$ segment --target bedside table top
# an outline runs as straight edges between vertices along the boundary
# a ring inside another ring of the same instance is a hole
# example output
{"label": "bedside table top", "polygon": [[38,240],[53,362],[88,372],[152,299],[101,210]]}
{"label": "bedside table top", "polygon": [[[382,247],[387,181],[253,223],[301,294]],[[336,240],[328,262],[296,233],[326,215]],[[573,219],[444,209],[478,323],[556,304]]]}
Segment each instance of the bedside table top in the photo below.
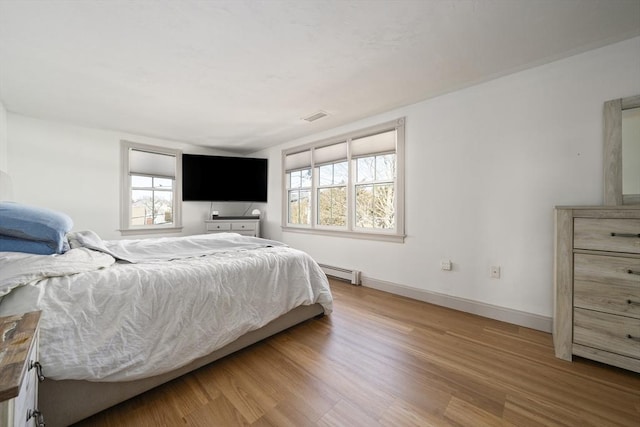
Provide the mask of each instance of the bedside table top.
{"label": "bedside table top", "polygon": [[30,351],[38,325],[41,312],[37,311],[22,314],[0,317],[0,401],[2,401],[16,397],[19,393],[20,386],[24,375],[25,363]]}

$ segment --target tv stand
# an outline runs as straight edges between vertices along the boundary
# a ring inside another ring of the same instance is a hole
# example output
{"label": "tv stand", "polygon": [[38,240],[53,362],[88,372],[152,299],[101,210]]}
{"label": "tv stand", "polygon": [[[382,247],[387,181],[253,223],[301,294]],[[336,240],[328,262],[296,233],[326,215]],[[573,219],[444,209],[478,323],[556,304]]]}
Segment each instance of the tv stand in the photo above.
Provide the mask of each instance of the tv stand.
{"label": "tv stand", "polygon": [[247,236],[260,237],[260,216],[217,216],[210,220],[205,220],[205,233],[213,233],[232,232]]}

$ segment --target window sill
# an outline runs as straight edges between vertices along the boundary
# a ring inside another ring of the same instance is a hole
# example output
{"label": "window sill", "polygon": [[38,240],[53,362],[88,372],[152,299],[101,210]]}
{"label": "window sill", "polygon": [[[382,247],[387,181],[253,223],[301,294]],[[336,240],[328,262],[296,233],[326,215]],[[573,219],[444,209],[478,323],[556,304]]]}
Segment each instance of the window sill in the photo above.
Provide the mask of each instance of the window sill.
{"label": "window sill", "polygon": [[405,234],[387,234],[371,232],[358,232],[337,230],[304,228],[298,227],[282,226],[282,232],[288,232],[320,235],[367,240],[373,240],[397,243],[403,243],[406,236]]}
{"label": "window sill", "polygon": [[136,228],[122,229],[118,230],[123,236],[144,235],[158,234],[169,233],[178,233],[182,231],[183,227],[181,226],[179,227],[168,227],[146,228]]}

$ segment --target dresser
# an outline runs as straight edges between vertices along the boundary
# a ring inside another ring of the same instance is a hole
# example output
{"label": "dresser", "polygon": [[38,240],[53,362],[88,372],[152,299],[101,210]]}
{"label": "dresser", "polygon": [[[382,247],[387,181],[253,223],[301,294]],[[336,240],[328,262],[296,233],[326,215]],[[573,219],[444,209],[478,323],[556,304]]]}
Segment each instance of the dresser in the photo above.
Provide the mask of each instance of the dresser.
{"label": "dresser", "polygon": [[38,360],[38,325],[40,317],[40,311],[11,316],[0,317],[0,425],[9,427],[26,426],[44,426],[44,417],[38,410],[38,382],[44,380],[41,366]]}
{"label": "dresser", "polygon": [[226,216],[222,217],[215,217],[214,219],[205,221],[205,229],[206,233],[211,233],[232,232],[247,236],[260,237],[260,220],[259,216]]}
{"label": "dresser", "polygon": [[556,207],[555,212],[555,284],[553,338],[556,357],[570,361],[576,355],[634,371],[640,373],[640,206],[622,206],[618,207]]}

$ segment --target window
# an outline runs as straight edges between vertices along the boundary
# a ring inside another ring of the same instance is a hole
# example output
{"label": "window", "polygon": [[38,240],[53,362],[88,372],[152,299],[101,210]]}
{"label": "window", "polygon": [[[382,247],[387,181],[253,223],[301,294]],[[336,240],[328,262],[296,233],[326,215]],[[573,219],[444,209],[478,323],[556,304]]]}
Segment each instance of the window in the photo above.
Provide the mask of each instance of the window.
{"label": "window", "polygon": [[156,232],[179,231],[181,227],[180,215],[181,207],[180,159],[181,155],[180,151],[122,141],[121,145],[122,159],[122,177],[121,230],[122,234],[134,234]]}
{"label": "window", "polygon": [[395,208],[394,204],[395,194],[394,187],[396,163],[395,154],[387,154],[383,155],[375,155],[356,159],[356,184],[355,189],[356,199],[355,203],[356,211],[356,227],[361,228],[384,229],[393,229],[395,225]]}
{"label": "window", "polygon": [[306,225],[310,225],[310,201],[311,179],[311,169],[306,169],[291,171],[288,175],[288,180],[289,184],[288,191],[288,222],[292,224]]}
{"label": "window", "polygon": [[286,230],[327,234],[349,235],[355,237],[397,241],[403,241],[404,235],[403,204],[403,172],[404,118],[399,120],[305,146],[283,151],[284,180],[287,197],[284,207],[283,226]]}
{"label": "window", "polygon": [[347,185],[348,169],[347,162],[345,161],[321,166],[317,168],[319,182],[317,188],[317,207],[318,211],[317,216],[317,224],[328,226],[346,226],[347,222]]}
{"label": "window", "polygon": [[311,217],[311,205],[310,201],[311,195],[311,184],[310,151],[307,150],[289,154],[287,160],[286,187],[287,201],[287,223],[297,225],[310,225]]}

